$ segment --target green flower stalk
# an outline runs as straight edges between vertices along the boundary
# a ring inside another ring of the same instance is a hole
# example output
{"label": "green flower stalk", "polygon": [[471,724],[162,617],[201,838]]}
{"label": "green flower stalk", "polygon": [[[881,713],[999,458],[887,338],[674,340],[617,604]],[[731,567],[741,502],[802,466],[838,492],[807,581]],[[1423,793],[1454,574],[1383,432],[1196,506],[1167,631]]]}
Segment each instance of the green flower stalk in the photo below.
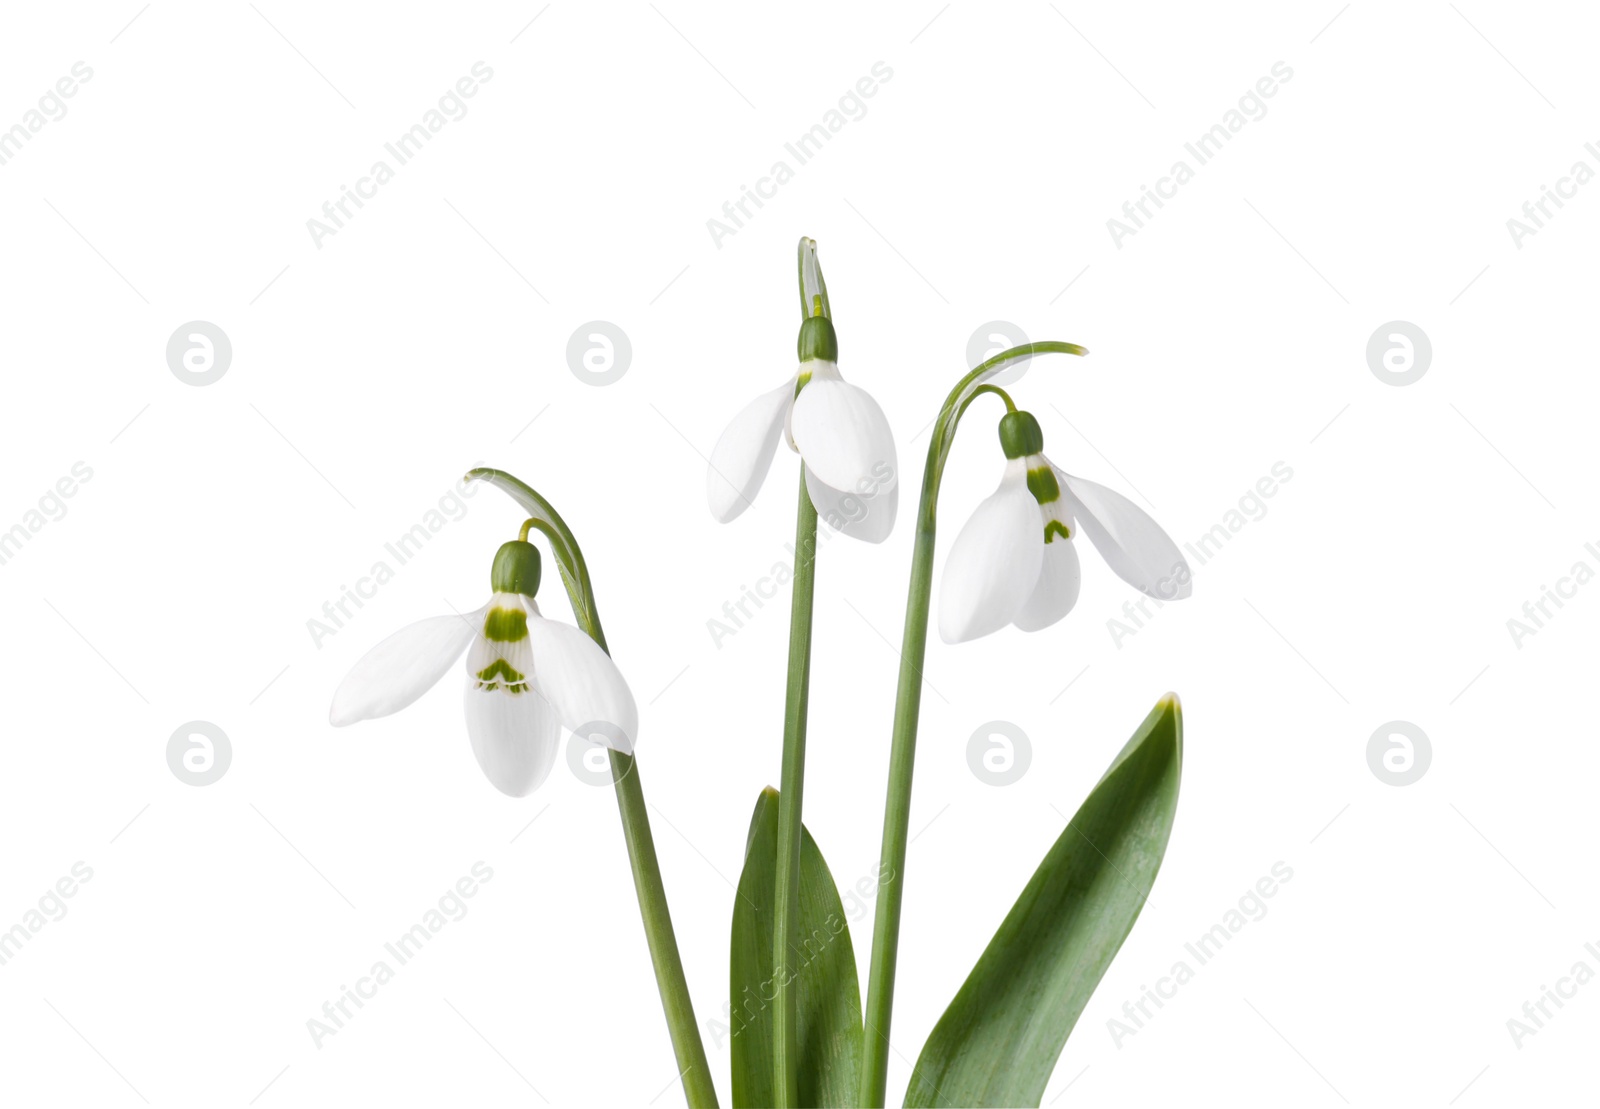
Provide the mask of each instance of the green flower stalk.
{"label": "green flower stalk", "polygon": [[[396,633],[362,656],[334,694],[329,721],[338,726],[397,713],[433,687],[464,654],[467,662],[466,726],[473,753],[492,785],[512,797],[526,796],[545,782],[557,755],[562,727],[609,750],[616,794],[646,936],[687,1100],[691,1107],[716,1107],[717,1101],[674,934],[633,750],[638,728],[637,707],[625,680],[609,656],[586,564],[572,531],[543,497],[512,476],[496,470],[475,469],[466,478],[486,481],[512,496],[530,515],[518,538],[499,547],[490,570],[491,601],[473,613],[430,617]],[[578,626],[544,618],[535,599],[543,576],[541,552],[527,538],[535,529],[546,536]]]}
{"label": "green flower stalk", "polygon": [[780,1095],[778,1109],[789,1109],[799,1105],[796,971],[787,962],[798,946],[800,903],[800,856],[802,841],[802,811],[817,529],[817,514],[802,480],[798,491],[794,568],[778,818],[775,907],[773,925],[775,995],[774,1002],[774,1089]]}
{"label": "green flower stalk", "polygon": [[924,472],[901,653],[879,873],[895,876],[880,891],[875,917],[865,1019],[865,1051],[860,1102],[865,1107],[883,1106],[886,1092],[887,1062],[918,721],[931,596],[937,501],[944,467],[962,416],[977,397],[991,392],[1007,407],[997,430],[1006,465],[999,488],[979,505],[956,538],[946,562],[941,589],[940,633],[948,643],[962,642],[1012,626],[1029,632],[1042,630],[1066,616],[1079,594],[1079,563],[1073,540],[1081,529],[1115,573],[1137,589],[1165,602],[1190,595],[1191,572],[1177,547],[1156,522],[1123,495],[1055,467],[1043,453],[1044,437],[1038,421],[990,381],[1006,364],[1041,353],[1087,354],[1086,349],[1070,343],[1042,342],[1012,348],[979,365],[954,387],[936,419]]}
{"label": "green flower stalk", "polygon": [[860,1105],[879,1108],[885,1103],[890,1029],[905,872],[916,739],[932,589],[937,500],[944,468],[962,415],[979,394],[999,391],[985,383],[1015,360],[1044,353],[1087,354],[1086,349],[1073,343],[1046,341],[1011,348],[982,363],[962,379],[949,394],[935,421],[924,470],[903,632],[892,737],[879,873],[894,876],[880,888],[876,905],[865,1017],[865,1048]]}
{"label": "green flower stalk", "polygon": [[797,505],[789,651],[778,818],[773,947],[775,968],[773,1086],[781,1108],[798,1104],[797,969],[787,964],[798,952],[800,867],[805,750],[818,519],[838,531],[871,542],[881,542],[892,530],[898,503],[898,464],[892,434],[880,406],[864,391],[843,381],[838,369],[838,341],[814,239],[801,238],[798,250],[798,280],[802,321],[797,342],[799,368],[788,381],[747,405],[725,429],[709,460],[706,495],[713,514],[721,523],[731,521],[746,509],[764,481],[781,437],[802,457]]}
{"label": "green flower stalk", "polygon": [[[612,747],[609,756],[623,830],[651,958],[688,1106],[715,1109],[718,1103],[676,941],[635,756]],[[506,492],[530,515],[521,536],[524,543],[531,529],[546,535],[578,626],[603,650],[608,653],[588,570],[575,536],[549,502],[515,477],[494,469],[476,469],[466,474],[467,480],[482,480]],[[506,554],[506,573],[512,573],[514,555]],[[604,743],[605,735],[585,736]]]}

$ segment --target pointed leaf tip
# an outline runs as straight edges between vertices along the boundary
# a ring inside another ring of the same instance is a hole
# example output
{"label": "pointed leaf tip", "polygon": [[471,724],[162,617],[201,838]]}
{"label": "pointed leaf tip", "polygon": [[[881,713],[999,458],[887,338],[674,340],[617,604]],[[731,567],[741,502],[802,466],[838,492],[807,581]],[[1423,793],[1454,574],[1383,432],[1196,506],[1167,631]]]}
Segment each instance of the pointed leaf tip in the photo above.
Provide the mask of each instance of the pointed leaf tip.
{"label": "pointed leaf tip", "polygon": [[1181,714],[1176,697],[1169,695],[1159,701],[1115,759],[1045,857],[924,1045],[905,1097],[905,1106],[1037,1106],[1070,1032],[1134,924],[1160,868],[1173,823],[1181,774]]}

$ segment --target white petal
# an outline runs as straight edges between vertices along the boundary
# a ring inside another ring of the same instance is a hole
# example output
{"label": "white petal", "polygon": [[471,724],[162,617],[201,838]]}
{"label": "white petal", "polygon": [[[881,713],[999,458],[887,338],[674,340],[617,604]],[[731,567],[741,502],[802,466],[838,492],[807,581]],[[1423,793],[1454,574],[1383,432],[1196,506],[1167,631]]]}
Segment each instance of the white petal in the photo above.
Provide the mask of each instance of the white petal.
{"label": "white petal", "polygon": [[846,493],[827,485],[811,471],[810,467],[804,467],[808,494],[821,520],[842,533],[870,543],[881,543],[891,532],[897,515],[898,493],[897,481],[886,488],[876,487],[865,493]]}
{"label": "white petal", "polygon": [[548,777],[560,745],[560,725],[554,709],[535,692],[510,693],[502,689],[484,689],[469,678],[465,698],[465,714],[470,745],[481,768],[495,788],[512,797],[522,797],[537,789]]}
{"label": "white petal", "polygon": [[1086,479],[1075,477],[1056,468],[1064,498],[1073,516],[1117,575],[1143,592],[1164,601],[1187,598],[1191,592],[1191,571],[1175,543],[1148,514],[1122,495]]}
{"label": "white petal", "polygon": [[791,379],[782,386],[758,397],[737,414],[723,432],[712,453],[707,472],[707,498],[713,516],[720,522],[730,522],[747,508],[760,488],[770,468],[789,404],[794,395],[795,382]]}
{"label": "white petal", "polygon": [[630,754],[638,732],[638,716],[635,701],[623,676],[608,654],[586,634],[572,625],[529,614],[528,629],[532,650],[534,687],[552,704],[565,727],[591,742]]}
{"label": "white petal", "polygon": [[876,401],[863,390],[840,379],[831,364],[814,362],[813,376],[796,397],[791,415],[792,437],[808,468],[828,486],[843,491],[888,487],[898,479],[897,453],[888,421]]}
{"label": "white petal", "polygon": [[332,725],[343,726],[362,720],[386,716],[408,706],[439,681],[482,628],[486,607],[467,614],[434,617],[409,625],[385,639],[359,659],[334,694],[329,716]]}
{"label": "white petal", "polygon": [[1041,630],[1059,621],[1070,611],[1078,599],[1081,581],[1080,565],[1075,545],[1070,539],[1057,534],[1045,543],[1041,572],[1035,589],[1013,621],[1019,629],[1029,632]]}
{"label": "white petal", "polygon": [[1036,588],[1044,558],[1044,519],[1037,501],[1026,486],[1025,465],[1012,461],[997,491],[979,505],[958,535],[946,561],[941,584],[939,624],[941,638],[950,644],[974,639],[1003,628],[1014,619]]}

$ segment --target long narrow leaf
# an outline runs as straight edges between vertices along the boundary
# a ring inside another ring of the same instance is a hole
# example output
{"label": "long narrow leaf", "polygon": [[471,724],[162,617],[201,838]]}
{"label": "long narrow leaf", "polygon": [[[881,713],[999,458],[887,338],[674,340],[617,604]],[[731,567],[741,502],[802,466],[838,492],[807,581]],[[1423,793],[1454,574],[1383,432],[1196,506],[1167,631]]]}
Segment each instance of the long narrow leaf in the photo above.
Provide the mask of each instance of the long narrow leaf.
{"label": "long narrow leaf", "polygon": [[1043,860],[925,1044],[906,1093],[905,1106],[1037,1106],[1070,1032],[1138,917],[1161,863],[1173,823],[1181,774],[1183,720],[1176,696],[1163,697],[1119,754]]}
{"label": "long narrow leaf", "polygon": [[[850,1106],[858,1090],[863,1031],[855,958],[844,910],[827,865],[808,831],[802,830],[799,946],[787,963],[798,984],[798,1072],[801,1107]],[[774,959],[772,953],[777,837],[778,791],[764,789],[753,813],[734,910],[731,955],[732,1098],[735,1107],[775,1106],[773,1038]]]}

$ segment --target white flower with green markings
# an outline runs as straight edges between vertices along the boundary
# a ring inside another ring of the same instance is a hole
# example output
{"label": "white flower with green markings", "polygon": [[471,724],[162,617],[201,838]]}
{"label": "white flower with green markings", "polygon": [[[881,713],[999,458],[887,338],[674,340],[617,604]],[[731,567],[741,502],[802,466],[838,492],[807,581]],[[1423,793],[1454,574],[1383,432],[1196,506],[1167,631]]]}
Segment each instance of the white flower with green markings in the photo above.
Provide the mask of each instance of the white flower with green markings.
{"label": "white flower with green markings", "polygon": [[873,543],[883,542],[893,529],[898,501],[898,461],[892,433],[880,405],[865,391],[844,381],[837,367],[838,346],[813,239],[800,240],[800,287],[805,314],[798,340],[799,368],[784,384],[749,403],[726,427],[711,454],[707,474],[707,495],[712,515],[720,522],[730,522],[749,507],[769,472],[781,436],[802,458],[807,492],[820,518],[842,533]]}
{"label": "white flower with green markings", "polygon": [[1059,621],[1072,609],[1080,593],[1080,565],[1073,541],[1080,526],[1118,577],[1161,602],[1189,597],[1192,573],[1176,545],[1152,518],[1121,494],[1056,468],[1042,452],[1043,436],[1037,420],[1027,411],[1011,411],[1000,421],[1000,440],[1008,462],[999,488],[979,505],[958,535],[946,561],[941,588],[939,622],[940,637],[951,644],[979,638],[1012,624],[1024,631],[1038,631]]}
{"label": "white flower with green markings", "polygon": [[544,783],[556,759],[562,726],[594,743],[631,754],[638,727],[637,707],[627,683],[606,651],[576,626],[543,618],[535,601],[541,570],[539,551],[524,538],[505,543],[496,554],[491,574],[492,597],[486,606],[468,614],[431,617],[400,630],[362,656],[334,694],[329,721],[338,727],[395,713],[422,697],[465,653],[467,674],[465,708],[468,739],[480,766],[495,788],[514,798],[527,795]]}

